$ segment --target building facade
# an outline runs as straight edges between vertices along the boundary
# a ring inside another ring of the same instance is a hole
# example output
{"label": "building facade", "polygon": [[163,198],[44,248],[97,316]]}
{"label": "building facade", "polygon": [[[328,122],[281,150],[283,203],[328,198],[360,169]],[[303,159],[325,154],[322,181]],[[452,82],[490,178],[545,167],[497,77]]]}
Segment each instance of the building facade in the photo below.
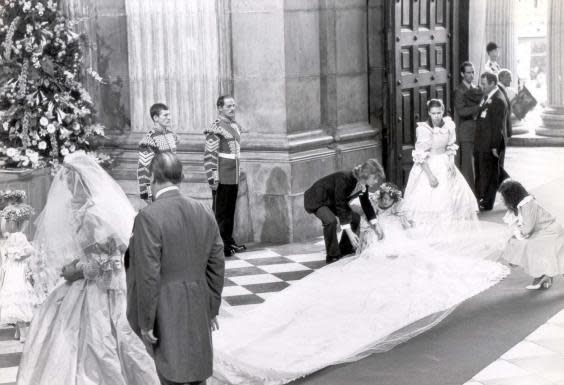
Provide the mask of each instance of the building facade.
{"label": "building facade", "polygon": [[303,210],[303,192],[317,179],[337,170],[351,168],[368,158],[378,158],[384,163],[389,179],[403,185],[410,169],[416,121],[426,119],[426,101],[435,97],[443,98],[451,114],[451,91],[458,80],[458,62],[468,56],[469,5],[464,1],[450,0],[129,0],[65,0],[66,11],[90,38],[89,64],[106,80],[103,84],[92,83],[89,87],[97,102],[100,118],[107,128],[108,145],[117,161],[112,174],[137,205],[136,167],[138,142],[151,125],[148,111],[151,104],[161,101],[169,105],[180,142],[178,150],[187,177],[182,189],[191,197],[212,202],[203,167],[204,129],[216,118],[215,99],[222,94],[233,94],[238,104],[237,121],[251,131],[242,138],[242,175],[236,215],[236,238],[241,241],[280,242],[298,241],[320,234],[319,222]]}

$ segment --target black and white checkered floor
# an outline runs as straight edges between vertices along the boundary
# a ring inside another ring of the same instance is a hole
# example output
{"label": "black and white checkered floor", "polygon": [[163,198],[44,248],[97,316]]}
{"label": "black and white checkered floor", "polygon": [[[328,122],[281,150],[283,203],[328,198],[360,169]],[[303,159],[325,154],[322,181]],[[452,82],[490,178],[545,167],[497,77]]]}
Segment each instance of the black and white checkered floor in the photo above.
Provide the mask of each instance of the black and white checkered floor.
{"label": "black and white checkered floor", "polygon": [[[248,308],[261,303],[271,295],[284,289],[293,283],[308,275],[318,268],[325,266],[325,255],[323,250],[286,255],[275,248],[269,248],[245,252],[228,259],[226,263],[225,285],[223,293],[224,300],[230,305]],[[322,249],[323,245],[318,247]]]}

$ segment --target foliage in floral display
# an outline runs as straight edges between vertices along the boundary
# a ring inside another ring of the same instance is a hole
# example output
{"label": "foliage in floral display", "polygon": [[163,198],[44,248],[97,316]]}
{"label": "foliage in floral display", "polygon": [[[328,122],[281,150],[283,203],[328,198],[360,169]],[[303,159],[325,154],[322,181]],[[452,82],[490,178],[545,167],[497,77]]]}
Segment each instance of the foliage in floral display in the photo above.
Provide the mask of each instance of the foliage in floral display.
{"label": "foliage in floral display", "polygon": [[[96,122],[94,105],[90,96],[81,82],[85,74],[101,81],[100,77],[93,70],[84,70],[82,46],[86,39],[72,30],[73,23],[57,8],[57,2],[50,0],[0,0],[0,167],[35,168],[60,163],[65,156],[80,149],[87,151],[94,150],[96,139],[104,135],[104,127]],[[107,156],[96,154],[96,158],[101,158],[108,164]]]}

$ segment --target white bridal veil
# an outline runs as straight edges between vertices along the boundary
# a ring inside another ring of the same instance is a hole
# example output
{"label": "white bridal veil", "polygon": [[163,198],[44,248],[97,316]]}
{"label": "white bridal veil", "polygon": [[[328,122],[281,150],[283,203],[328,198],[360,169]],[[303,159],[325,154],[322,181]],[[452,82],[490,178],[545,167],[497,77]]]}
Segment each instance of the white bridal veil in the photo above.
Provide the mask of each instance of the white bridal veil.
{"label": "white bridal veil", "polygon": [[76,152],[65,157],[63,165],[56,174],[50,188],[45,208],[36,221],[37,230],[33,242],[45,256],[49,290],[57,284],[62,267],[73,260],[82,257],[86,247],[103,243],[111,236],[123,247],[127,246],[132,230],[135,212],[126,196],[118,184],[89,156],[83,152]]}

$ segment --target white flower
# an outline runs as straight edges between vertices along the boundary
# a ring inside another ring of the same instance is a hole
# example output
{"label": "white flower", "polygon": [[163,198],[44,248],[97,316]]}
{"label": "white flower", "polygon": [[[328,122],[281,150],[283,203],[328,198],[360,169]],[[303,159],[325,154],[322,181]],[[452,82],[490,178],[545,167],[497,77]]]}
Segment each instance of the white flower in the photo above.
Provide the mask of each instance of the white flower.
{"label": "white flower", "polygon": [[38,148],[41,150],[45,150],[47,147],[47,143],[44,141],[40,141],[38,145]]}
{"label": "white flower", "polygon": [[51,134],[55,132],[56,130],[55,126],[51,123],[47,125],[47,132]]}
{"label": "white flower", "polygon": [[8,122],[4,122],[3,125],[3,127],[4,131],[8,131],[9,129],[9,124]]}
{"label": "white flower", "polygon": [[39,121],[40,125],[45,126],[47,126],[49,123],[48,119],[45,117],[41,117]]}
{"label": "white flower", "polygon": [[22,164],[24,167],[29,165],[30,161],[28,157],[26,156],[22,156],[22,158],[21,156]]}
{"label": "white flower", "polygon": [[69,149],[71,151],[69,152],[74,152],[76,151],[76,147],[73,143],[73,145],[71,145]]}
{"label": "white flower", "polygon": [[25,12],[29,11],[31,8],[31,1],[25,1],[23,6],[22,9]]}
{"label": "white flower", "polygon": [[26,33],[31,34],[33,31],[33,26],[31,24],[27,24],[26,27]]}
{"label": "white flower", "polygon": [[18,150],[14,148],[8,148],[6,151],[6,155],[11,158],[13,158],[18,154]]}
{"label": "white flower", "polygon": [[30,154],[29,157],[30,161],[34,164],[38,163],[39,159],[39,154],[37,153],[32,153],[34,154]]}
{"label": "white flower", "polygon": [[61,154],[61,155],[65,156],[69,154],[69,150],[66,148],[62,148],[60,152]]}
{"label": "white flower", "polygon": [[70,131],[64,128],[61,128],[60,130],[60,134],[61,138],[65,138],[69,136],[70,135]]}
{"label": "white flower", "polygon": [[75,132],[80,131],[81,128],[79,123],[77,122],[76,121],[73,125],[73,129]]}

